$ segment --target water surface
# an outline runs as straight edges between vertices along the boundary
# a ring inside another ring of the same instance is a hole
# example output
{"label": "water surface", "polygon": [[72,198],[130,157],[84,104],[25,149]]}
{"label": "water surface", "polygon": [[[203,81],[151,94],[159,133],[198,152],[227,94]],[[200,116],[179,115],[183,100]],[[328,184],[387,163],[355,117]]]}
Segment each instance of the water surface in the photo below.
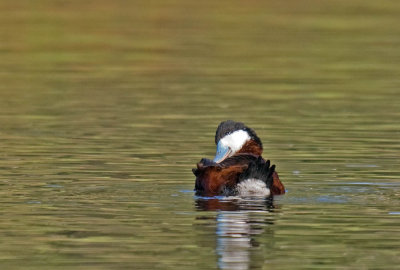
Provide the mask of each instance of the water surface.
{"label": "water surface", "polygon": [[[102,1],[5,1],[0,2],[0,213],[0,269],[394,269],[399,268],[400,214],[400,121],[400,4],[396,1],[232,1]],[[242,121],[256,130],[264,145],[264,156],[275,164],[288,193],[272,201],[194,197],[194,178],[190,169],[203,157],[211,158],[215,153],[214,132],[219,122],[228,119]]]}

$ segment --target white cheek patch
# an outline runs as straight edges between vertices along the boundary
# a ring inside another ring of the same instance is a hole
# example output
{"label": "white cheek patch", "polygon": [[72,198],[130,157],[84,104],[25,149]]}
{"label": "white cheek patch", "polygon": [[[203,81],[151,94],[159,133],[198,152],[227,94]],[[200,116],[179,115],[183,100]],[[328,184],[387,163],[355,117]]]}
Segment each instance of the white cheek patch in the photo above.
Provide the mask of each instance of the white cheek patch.
{"label": "white cheek patch", "polygon": [[242,130],[238,130],[228,135],[221,139],[221,143],[226,146],[230,147],[231,151],[232,149],[232,154],[233,154],[240,150],[245,143],[251,139],[249,135],[246,131]]}

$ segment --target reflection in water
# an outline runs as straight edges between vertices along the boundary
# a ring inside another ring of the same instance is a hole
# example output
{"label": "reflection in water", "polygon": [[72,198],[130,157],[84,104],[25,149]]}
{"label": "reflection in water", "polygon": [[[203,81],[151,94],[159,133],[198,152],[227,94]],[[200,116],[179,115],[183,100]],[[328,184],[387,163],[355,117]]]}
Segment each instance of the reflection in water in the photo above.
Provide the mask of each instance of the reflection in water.
{"label": "reflection in water", "polygon": [[[266,216],[274,208],[272,198],[266,199],[253,198],[243,199],[236,198],[227,200],[226,198],[199,198],[196,202],[196,207],[201,210],[219,210],[216,219],[217,224],[216,229],[216,235],[217,239],[216,252],[218,256],[218,267],[221,269],[261,269],[266,256],[265,247],[256,240],[256,236],[265,233],[265,225],[272,225],[273,221],[269,219],[270,215]],[[257,257],[256,261],[251,259]]]}

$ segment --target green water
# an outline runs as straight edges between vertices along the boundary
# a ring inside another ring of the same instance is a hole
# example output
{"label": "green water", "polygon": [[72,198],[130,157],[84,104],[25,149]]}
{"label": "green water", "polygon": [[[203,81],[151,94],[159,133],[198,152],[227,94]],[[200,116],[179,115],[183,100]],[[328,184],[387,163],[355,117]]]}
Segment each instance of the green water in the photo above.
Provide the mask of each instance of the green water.
{"label": "green water", "polygon": [[[0,269],[400,269],[400,21],[400,5],[398,1],[177,1],[19,1],[3,0],[0,4],[0,255]],[[264,156],[274,163],[288,192],[274,201],[273,208],[262,201],[207,200],[193,196],[194,178],[190,169],[203,157],[211,158],[215,154],[214,133],[219,122],[228,119],[242,121],[256,130],[264,144]]]}

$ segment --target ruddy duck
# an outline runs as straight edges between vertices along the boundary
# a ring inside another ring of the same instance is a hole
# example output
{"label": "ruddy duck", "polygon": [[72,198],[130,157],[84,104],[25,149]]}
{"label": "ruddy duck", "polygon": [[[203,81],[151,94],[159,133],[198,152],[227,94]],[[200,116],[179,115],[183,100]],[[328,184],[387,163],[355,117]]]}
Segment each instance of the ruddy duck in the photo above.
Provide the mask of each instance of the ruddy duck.
{"label": "ruddy duck", "polygon": [[215,137],[215,142],[217,146],[216,157],[212,160],[203,158],[197,165],[197,169],[192,170],[196,177],[195,188],[196,194],[206,196],[215,196],[219,195],[228,196],[266,196],[285,194],[285,189],[275,169],[275,165],[271,165],[269,160],[264,160],[261,156],[263,149],[261,141],[253,129],[246,126],[242,123],[229,120],[220,123],[217,129]]}

